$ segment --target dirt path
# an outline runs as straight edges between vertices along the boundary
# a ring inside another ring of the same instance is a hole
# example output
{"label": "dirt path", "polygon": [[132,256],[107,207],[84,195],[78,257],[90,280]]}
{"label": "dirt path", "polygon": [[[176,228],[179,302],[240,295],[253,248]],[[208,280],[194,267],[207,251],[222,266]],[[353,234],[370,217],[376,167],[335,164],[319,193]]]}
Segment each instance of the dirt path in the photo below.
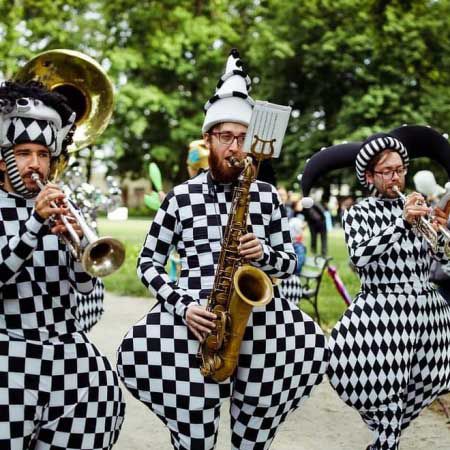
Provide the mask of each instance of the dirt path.
{"label": "dirt path", "polygon": [[[270,450],[364,450],[370,441],[370,434],[360,419],[358,414],[343,404],[325,380],[315,391],[302,407],[290,415],[278,432]],[[124,335],[131,325],[136,322],[150,309],[153,302],[149,299],[115,296],[108,293],[104,304],[106,311],[103,318],[90,334],[91,338],[114,365],[116,360],[115,352]],[[168,433],[164,426],[146,407],[129,395],[124,388],[127,404],[126,418],[120,437],[113,450],[172,450]],[[402,438],[401,450],[450,450],[450,424],[446,424],[444,417],[428,410],[422,414],[404,434]],[[229,423],[227,411],[228,405],[222,406],[222,417],[216,450],[229,450]]]}

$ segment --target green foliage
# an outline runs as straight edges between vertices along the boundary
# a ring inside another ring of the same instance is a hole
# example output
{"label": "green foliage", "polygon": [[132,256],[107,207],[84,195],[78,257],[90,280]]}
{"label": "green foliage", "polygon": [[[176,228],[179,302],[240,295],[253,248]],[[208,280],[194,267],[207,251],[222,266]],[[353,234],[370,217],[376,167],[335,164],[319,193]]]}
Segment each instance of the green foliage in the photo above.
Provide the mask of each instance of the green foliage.
{"label": "green foliage", "polygon": [[[280,183],[292,185],[308,157],[322,147],[345,140],[363,139],[371,132],[390,129],[405,123],[429,124],[445,132],[450,121],[450,1],[320,0],[176,0],[155,1],[118,0],[110,3],[105,0],[0,0],[0,10],[4,19],[0,25],[0,71],[6,77],[12,76],[19,66],[41,51],[54,48],[72,48],[88,53],[104,65],[115,84],[117,96],[113,122],[96,144],[114,147],[114,157],[104,161],[120,175],[144,176],[148,161],[157,161],[169,185],[187,179],[185,163],[188,142],[200,137],[204,103],[211,96],[230,49],[238,47],[253,81],[252,96],[292,106],[294,110],[281,158],[275,163]],[[349,171],[339,176],[342,182],[354,183],[354,175]]]}

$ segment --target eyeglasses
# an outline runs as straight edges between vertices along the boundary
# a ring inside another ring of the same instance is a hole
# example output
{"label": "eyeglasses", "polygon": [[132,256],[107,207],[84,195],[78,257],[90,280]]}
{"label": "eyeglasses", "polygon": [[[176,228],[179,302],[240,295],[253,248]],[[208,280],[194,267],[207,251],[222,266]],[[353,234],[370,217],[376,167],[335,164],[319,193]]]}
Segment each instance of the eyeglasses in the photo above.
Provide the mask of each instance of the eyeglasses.
{"label": "eyeglasses", "polygon": [[379,171],[374,171],[375,174],[381,175],[383,179],[388,180],[392,180],[395,173],[399,177],[403,176],[407,173],[407,169],[405,167],[401,167],[393,170]]}
{"label": "eyeglasses", "polygon": [[217,137],[220,143],[228,146],[232,145],[233,142],[236,138],[237,146],[241,148],[245,140],[246,135],[244,134],[237,135],[237,136],[230,132],[210,132],[212,133],[208,133]]}

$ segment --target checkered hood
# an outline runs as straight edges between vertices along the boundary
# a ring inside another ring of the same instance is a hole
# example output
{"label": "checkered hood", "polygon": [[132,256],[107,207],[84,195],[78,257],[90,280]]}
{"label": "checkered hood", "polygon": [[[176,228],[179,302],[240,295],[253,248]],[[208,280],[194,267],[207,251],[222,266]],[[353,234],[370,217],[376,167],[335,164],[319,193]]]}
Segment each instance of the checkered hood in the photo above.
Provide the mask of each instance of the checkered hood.
{"label": "checkered hood", "polygon": [[41,144],[49,148],[54,148],[55,146],[57,133],[56,128],[53,123],[42,120],[37,120],[29,118],[13,117],[9,123],[4,142],[4,146],[12,146],[18,144],[30,142]]}
{"label": "checkered hood", "polygon": [[363,143],[356,157],[356,171],[358,180],[364,187],[368,188],[372,195],[377,193],[376,187],[366,181],[365,174],[369,162],[378,154],[387,149],[392,149],[397,151],[400,155],[406,168],[409,163],[409,159],[407,151],[404,145],[395,137],[385,134],[378,135],[375,135],[371,137]]}
{"label": "checkered hood", "polygon": [[56,110],[45,105],[42,101],[31,98],[21,98],[17,100],[15,105],[0,113],[0,148],[10,148],[17,144],[29,142],[38,143],[48,147],[53,158],[59,156],[63,148],[63,144],[66,137],[73,125],[75,120],[75,113],[72,114],[67,123],[63,124],[61,117]]}

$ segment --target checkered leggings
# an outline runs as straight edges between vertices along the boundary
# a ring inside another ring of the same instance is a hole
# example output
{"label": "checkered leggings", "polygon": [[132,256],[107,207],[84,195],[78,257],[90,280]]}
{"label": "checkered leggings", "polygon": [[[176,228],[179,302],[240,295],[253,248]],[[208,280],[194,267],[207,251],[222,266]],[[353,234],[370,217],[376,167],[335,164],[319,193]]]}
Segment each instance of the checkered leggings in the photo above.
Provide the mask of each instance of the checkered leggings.
{"label": "checkered leggings", "polygon": [[329,343],[331,353],[328,374],[332,385],[347,404],[357,409],[374,435],[374,441],[370,450],[398,450],[401,433],[422,410],[438,396],[450,390],[450,307],[435,291],[421,295],[412,293],[408,295],[394,294],[360,294],[345,313],[333,330]]}
{"label": "checkered leggings", "polygon": [[34,341],[17,340],[0,332],[0,449],[5,450],[32,450],[90,450],[111,449],[118,437],[124,415],[124,405],[116,374],[105,357],[101,355],[94,345],[82,333],[60,336],[52,342],[42,343]]}
{"label": "checkered leggings", "polygon": [[268,449],[275,435],[278,425],[284,421],[288,413],[298,407],[301,401],[308,397],[315,385],[319,384],[326,369],[328,354],[324,335],[311,318],[286,301],[276,298],[265,307],[254,308],[242,343],[239,364],[233,379],[218,383],[202,377],[196,356],[199,344],[179,317],[166,312],[159,304],[129,331],[123,341],[118,353],[118,372],[126,386],[134,396],[148,406],[169,428],[174,450],[205,450],[214,448],[218,430],[220,406],[225,398],[231,398],[231,449]]}

